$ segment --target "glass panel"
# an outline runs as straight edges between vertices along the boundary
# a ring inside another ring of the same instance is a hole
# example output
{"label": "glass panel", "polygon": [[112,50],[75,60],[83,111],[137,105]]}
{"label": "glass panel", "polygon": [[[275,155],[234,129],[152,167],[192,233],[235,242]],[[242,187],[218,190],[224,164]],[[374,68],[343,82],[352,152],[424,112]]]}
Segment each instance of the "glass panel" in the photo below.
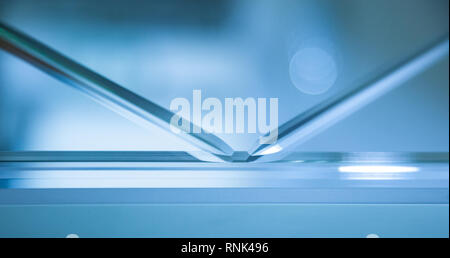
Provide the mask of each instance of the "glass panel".
{"label": "glass panel", "polygon": [[[202,100],[209,97],[218,98],[224,106],[225,98],[278,98],[278,124],[282,124],[325,101],[349,92],[374,79],[448,35],[448,1],[387,1],[352,0],[336,1],[272,1],[268,0],[238,1],[209,1],[193,2],[176,0],[164,1],[118,1],[114,0],[65,2],[45,0],[38,4],[31,0],[2,1],[0,8],[1,20],[15,27],[127,88],[168,109],[174,98],[183,97],[193,103],[193,90],[201,90]],[[186,151],[197,149],[158,129],[142,129],[113,114],[71,89],[10,56],[2,53],[0,57],[0,149],[5,150],[155,150]],[[331,129],[298,150],[337,151],[448,151],[448,73],[448,58],[427,73],[410,82],[383,101],[376,102],[368,109]],[[234,150],[247,151],[255,144],[261,132],[249,133],[246,126],[244,133],[218,133]]]}
{"label": "glass panel", "polygon": [[[0,188],[5,189],[20,189],[24,191],[11,191],[1,202],[61,202],[68,203],[89,201],[98,203],[127,201],[127,203],[144,202],[192,202],[225,203],[229,202],[326,203],[448,203],[449,176],[448,171],[448,153],[293,153],[284,159],[276,162],[262,163],[212,163],[197,160],[188,154],[181,152],[25,152],[14,153],[9,152],[0,154]],[[26,189],[42,189],[38,198],[26,198],[33,193]],[[64,195],[55,194],[57,189],[66,191]]]}

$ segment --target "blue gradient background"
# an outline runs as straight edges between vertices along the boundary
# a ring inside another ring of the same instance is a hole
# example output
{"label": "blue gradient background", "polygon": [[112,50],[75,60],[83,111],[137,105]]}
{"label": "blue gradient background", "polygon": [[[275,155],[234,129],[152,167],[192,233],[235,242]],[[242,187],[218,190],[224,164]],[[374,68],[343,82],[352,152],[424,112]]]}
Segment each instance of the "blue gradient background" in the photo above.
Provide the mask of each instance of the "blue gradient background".
{"label": "blue gradient background", "polygon": [[[374,77],[448,33],[448,1],[435,0],[357,1],[353,0],[335,1],[205,1],[195,4],[189,1],[58,1],[2,0],[0,7],[0,20],[18,28],[111,79],[168,108],[171,100],[176,97],[192,98],[192,89],[201,89],[204,97],[243,97],[278,97],[280,124],[325,99],[343,91],[347,91]],[[16,58],[2,52],[0,58],[0,150],[192,150],[193,148],[157,128],[151,131],[141,128]],[[448,57],[428,71],[306,143],[297,148],[303,151],[449,151]],[[295,52],[305,47],[318,47],[327,52],[335,61],[338,71],[336,83],[325,94],[309,95],[298,90],[290,80],[289,63]],[[222,133],[222,138],[237,150],[246,150],[258,139],[256,134],[231,135]]]}

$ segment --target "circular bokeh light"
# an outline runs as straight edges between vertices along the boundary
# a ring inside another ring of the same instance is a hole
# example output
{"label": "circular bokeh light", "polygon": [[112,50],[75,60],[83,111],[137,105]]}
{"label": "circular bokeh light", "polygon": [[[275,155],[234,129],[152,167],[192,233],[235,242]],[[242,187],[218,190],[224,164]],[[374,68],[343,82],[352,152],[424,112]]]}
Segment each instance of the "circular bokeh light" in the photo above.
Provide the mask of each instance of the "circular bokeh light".
{"label": "circular bokeh light", "polygon": [[316,47],[309,47],[301,49],[295,53],[290,62],[289,70],[291,81],[298,89],[304,93],[314,95],[322,94],[328,91],[335,83],[338,75],[337,66],[334,58],[323,49]]}

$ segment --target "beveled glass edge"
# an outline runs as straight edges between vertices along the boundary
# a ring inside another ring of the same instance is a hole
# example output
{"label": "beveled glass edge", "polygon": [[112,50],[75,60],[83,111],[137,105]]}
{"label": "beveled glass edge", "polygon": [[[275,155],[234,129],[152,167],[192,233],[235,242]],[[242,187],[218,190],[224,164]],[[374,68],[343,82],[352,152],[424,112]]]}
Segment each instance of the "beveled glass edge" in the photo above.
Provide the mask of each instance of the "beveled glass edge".
{"label": "beveled glass edge", "polygon": [[[212,163],[200,160],[187,152],[179,151],[0,151],[0,162],[179,162]],[[419,163],[449,163],[449,152],[292,152],[286,156],[269,163],[295,163],[299,162],[306,163],[334,163],[338,162],[353,163],[353,162],[362,163],[368,162],[373,163],[406,163],[410,162]]]}
{"label": "beveled glass edge", "polygon": [[178,151],[16,151],[12,152],[0,152],[0,162],[203,162],[186,152]]}
{"label": "beveled glass edge", "polygon": [[293,152],[282,159],[273,162],[316,162],[335,163],[339,162],[350,163],[393,163],[449,163],[449,152]]}

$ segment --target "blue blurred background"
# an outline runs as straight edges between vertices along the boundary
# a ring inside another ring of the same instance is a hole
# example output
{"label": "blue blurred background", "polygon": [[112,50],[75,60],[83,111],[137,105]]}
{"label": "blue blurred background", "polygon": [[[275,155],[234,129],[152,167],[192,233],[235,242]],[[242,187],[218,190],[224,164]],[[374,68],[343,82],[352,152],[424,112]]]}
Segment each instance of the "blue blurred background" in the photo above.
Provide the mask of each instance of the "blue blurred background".
{"label": "blue blurred background", "polygon": [[[254,97],[279,98],[279,124],[330,97],[353,88],[387,70],[397,63],[448,34],[448,0],[304,0],[300,1],[252,0],[241,1],[237,0],[155,0],[149,1],[89,0],[67,1],[45,0],[0,0],[0,20],[13,26],[124,86],[168,108],[172,99],[178,97],[192,98],[192,89],[201,89],[204,97]],[[141,128],[91,100],[82,94],[8,54],[0,52],[0,150],[193,150],[195,149],[156,127],[151,130]],[[449,66],[448,57],[431,69],[299,147],[299,151],[449,151]],[[257,134],[223,135],[221,137],[237,150],[247,150],[257,139]]]}

